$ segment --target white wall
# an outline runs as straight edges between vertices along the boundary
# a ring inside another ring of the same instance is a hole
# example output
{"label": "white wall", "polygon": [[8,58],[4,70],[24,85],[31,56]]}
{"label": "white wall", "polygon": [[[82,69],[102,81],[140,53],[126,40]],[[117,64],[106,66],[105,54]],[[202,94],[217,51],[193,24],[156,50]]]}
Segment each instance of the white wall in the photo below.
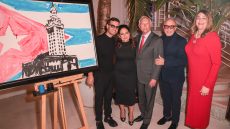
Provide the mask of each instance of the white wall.
{"label": "white wall", "polygon": [[93,2],[94,16],[95,21],[95,25],[98,25],[96,24],[97,20],[97,13],[98,1],[100,0],[92,0]]}
{"label": "white wall", "polygon": [[119,19],[122,25],[123,24],[127,24],[128,22],[128,17],[127,19],[128,15],[127,11],[128,13],[126,6],[126,0],[112,0],[111,7],[112,5],[111,16],[111,17],[115,17],[119,18]]}
{"label": "white wall", "polygon": [[[120,20],[121,24],[127,24],[128,22],[127,13],[127,9],[125,5],[126,5],[126,0],[111,0],[111,17],[116,17]],[[100,0],[92,0],[93,2],[94,14],[95,18],[95,22],[97,22],[97,13],[98,1]]]}

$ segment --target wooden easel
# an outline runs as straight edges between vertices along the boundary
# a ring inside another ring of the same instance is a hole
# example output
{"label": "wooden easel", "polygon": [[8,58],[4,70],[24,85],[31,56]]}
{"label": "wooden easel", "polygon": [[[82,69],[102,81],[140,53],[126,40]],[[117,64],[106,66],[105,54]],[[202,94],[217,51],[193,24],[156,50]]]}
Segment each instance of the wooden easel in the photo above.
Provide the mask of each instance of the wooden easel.
{"label": "wooden easel", "polygon": [[[79,129],[88,129],[88,124],[84,110],[82,100],[79,89],[79,87],[78,82],[79,84],[82,80],[82,74],[78,74],[78,75],[69,76],[61,78],[51,80],[37,83],[34,84],[35,91],[38,91],[38,87],[41,83],[42,84],[46,86],[49,83],[53,83],[54,87],[58,89],[58,91],[54,91],[55,92],[47,93],[49,94],[53,93],[54,100],[53,103],[53,129],[57,129],[57,113],[58,97],[59,99],[60,109],[62,121],[63,128],[66,129],[67,129],[67,125],[65,109],[63,94],[63,89],[61,89],[65,86],[72,84],[73,87],[74,85],[74,91],[76,96],[76,100],[80,111],[80,118],[82,122],[82,127]],[[41,95],[41,129],[46,129],[46,100],[47,94],[43,94],[45,95]],[[58,95],[57,93],[58,92]]]}

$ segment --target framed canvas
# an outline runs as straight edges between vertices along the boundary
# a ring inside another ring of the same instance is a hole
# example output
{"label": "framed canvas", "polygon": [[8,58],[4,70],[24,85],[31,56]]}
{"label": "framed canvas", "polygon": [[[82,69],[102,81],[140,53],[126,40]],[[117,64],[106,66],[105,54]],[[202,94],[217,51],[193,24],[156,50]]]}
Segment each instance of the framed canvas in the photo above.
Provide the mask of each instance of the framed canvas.
{"label": "framed canvas", "polygon": [[96,69],[98,65],[96,55],[95,42],[94,38],[95,30],[92,1],[90,0],[0,0],[0,90],[15,87],[23,84],[37,82],[50,79],[86,72]]}

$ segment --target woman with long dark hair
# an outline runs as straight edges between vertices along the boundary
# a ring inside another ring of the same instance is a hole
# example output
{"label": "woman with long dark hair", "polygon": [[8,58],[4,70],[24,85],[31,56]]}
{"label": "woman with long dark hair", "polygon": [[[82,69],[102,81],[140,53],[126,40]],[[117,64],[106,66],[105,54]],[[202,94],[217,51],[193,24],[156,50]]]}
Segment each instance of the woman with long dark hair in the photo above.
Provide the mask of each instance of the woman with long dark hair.
{"label": "woman with long dark hair", "polygon": [[116,102],[119,106],[120,110],[120,118],[123,123],[126,119],[126,113],[125,108],[127,105],[128,109],[128,114],[129,124],[133,126],[133,116],[136,93],[135,91],[136,89],[136,84],[137,80],[136,69],[135,57],[136,49],[135,44],[131,36],[129,28],[127,25],[120,25],[118,31],[118,39],[117,44],[115,50],[115,67],[114,71],[115,75],[115,80],[116,98]]}

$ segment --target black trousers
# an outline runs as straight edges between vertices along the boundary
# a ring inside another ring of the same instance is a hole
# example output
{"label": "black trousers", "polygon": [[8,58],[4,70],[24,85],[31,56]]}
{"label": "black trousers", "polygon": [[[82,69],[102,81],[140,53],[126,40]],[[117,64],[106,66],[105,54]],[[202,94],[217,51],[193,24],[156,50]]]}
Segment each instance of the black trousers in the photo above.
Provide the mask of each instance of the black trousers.
{"label": "black trousers", "polygon": [[157,86],[156,86],[152,88],[147,84],[143,84],[139,82],[138,83],[138,89],[139,105],[141,113],[141,116],[144,118],[143,121],[144,124],[149,124],[151,120],[152,116],[153,109],[154,105],[156,92],[157,88]]}
{"label": "black trousers", "polygon": [[96,121],[102,121],[103,107],[104,104],[104,113],[105,117],[109,117],[110,116],[112,112],[111,103],[112,99],[113,85],[113,73],[111,72],[95,72],[94,75],[95,99],[95,107]]}
{"label": "black trousers", "polygon": [[163,115],[166,117],[172,117],[172,123],[173,123],[177,124],[179,121],[181,105],[181,98],[183,85],[184,81],[178,82],[169,82],[161,80],[159,81],[160,87],[160,91],[163,101]]}

